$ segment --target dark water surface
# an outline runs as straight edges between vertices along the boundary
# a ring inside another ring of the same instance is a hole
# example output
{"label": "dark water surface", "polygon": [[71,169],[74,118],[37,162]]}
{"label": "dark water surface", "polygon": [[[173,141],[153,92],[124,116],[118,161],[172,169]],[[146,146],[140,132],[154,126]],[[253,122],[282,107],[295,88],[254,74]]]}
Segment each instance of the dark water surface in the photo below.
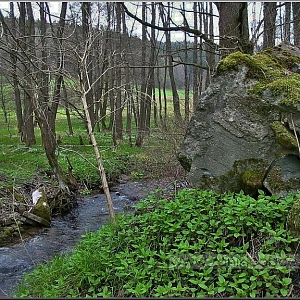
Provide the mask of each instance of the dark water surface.
{"label": "dark water surface", "polygon": [[[8,247],[0,247],[0,298],[12,297],[14,288],[23,276],[25,272],[31,270],[39,263],[49,261],[53,255],[60,253],[64,253],[72,250],[77,242],[81,240],[82,235],[90,231],[96,231],[110,220],[105,196],[101,194],[97,195],[78,199],[78,207],[72,210],[72,212],[64,216],[52,218],[51,228],[36,229],[32,236],[26,237],[23,241]],[[115,212],[119,213],[137,203],[138,202],[130,200],[126,196],[117,192],[111,192]]]}

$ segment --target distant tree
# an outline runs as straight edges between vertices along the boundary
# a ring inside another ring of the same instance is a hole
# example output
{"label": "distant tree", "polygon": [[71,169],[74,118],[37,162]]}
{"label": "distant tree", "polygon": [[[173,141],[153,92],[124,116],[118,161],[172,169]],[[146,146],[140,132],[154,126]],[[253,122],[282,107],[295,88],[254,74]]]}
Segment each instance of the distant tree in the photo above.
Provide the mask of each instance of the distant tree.
{"label": "distant tree", "polygon": [[[136,142],[136,146],[141,147],[143,143],[146,132],[146,118],[147,104],[146,102],[148,101],[146,93],[147,91],[147,83],[146,70],[145,65],[146,67],[147,39],[147,26],[143,25],[142,26],[142,43],[141,54],[142,52],[141,63],[142,67],[141,72],[141,76],[140,83],[141,81],[140,92],[140,102],[138,114],[138,132]],[[142,20],[146,21],[146,4],[144,1],[142,4]]]}
{"label": "distant tree", "polygon": [[23,90],[24,100],[24,114],[22,130],[21,135],[21,139],[25,144],[26,146],[30,146],[36,143],[36,140],[34,130],[34,121],[33,98],[33,93],[32,87],[34,84],[34,79],[31,75],[33,66],[31,65],[30,60],[33,59],[35,50],[34,39],[35,34],[34,25],[34,19],[31,4],[30,2],[25,3],[20,1],[19,8],[19,27],[20,37],[19,48],[21,47],[22,50],[21,55],[21,68],[23,68],[24,76],[18,81],[21,85]]}
{"label": "distant tree", "polygon": [[[23,127],[23,118],[22,105],[20,88],[19,81],[17,74],[17,63],[18,57],[16,53],[17,47],[18,47],[17,43],[17,39],[11,41],[10,57],[11,61],[11,74],[13,86],[14,94],[15,101],[16,113],[18,128],[18,133],[22,135]],[[14,2],[10,2],[10,16],[9,14],[11,32],[14,37],[17,37],[17,33],[16,28],[17,30],[16,18],[14,14]],[[6,38],[7,43],[9,43],[9,36],[7,33]]]}
{"label": "distant tree", "polygon": [[[174,112],[175,122],[181,122],[182,118],[180,108],[180,103],[175,80],[174,76],[173,61],[172,53],[171,40],[171,36],[169,31],[165,31],[166,45],[166,55],[168,59],[168,70],[169,74],[173,100],[173,108]],[[167,28],[170,27],[171,18],[170,5],[167,6],[167,10],[166,14],[165,11],[164,6],[160,5],[159,8],[160,13],[160,17],[162,21],[163,27]]]}
{"label": "distant tree", "polygon": [[114,144],[117,145],[123,140],[123,126],[122,113],[123,109],[122,98],[122,69],[121,67],[123,62],[122,57],[122,38],[121,31],[122,17],[121,6],[119,2],[116,2],[115,5],[116,27],[116,36],[115,45],[116,49],[115,58],[115,83],[116,87],[115,96],[115,112],[114,117],[115,115],[113,135]]}

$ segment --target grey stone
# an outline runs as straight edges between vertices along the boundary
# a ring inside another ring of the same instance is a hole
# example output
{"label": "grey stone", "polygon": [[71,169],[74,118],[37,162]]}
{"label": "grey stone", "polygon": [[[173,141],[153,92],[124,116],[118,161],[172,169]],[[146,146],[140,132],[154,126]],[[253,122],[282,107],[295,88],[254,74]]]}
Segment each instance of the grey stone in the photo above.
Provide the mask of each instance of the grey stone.
{"label": "grey stone", "polygon": [[[283,194],[300,189],[300,171],[299,150],[295,145],[296,141],[293,129],[293,123],[298,134],[300,126],[300,113],[299,104],[287,106],[281,103],[282,95],[273,96],[268,89],[260,96],[247,92],[259,81],[248,76],[249,66],[242,64],[235,70],[227,70],[213,77],[210,85],[202,95],[198,102],[197,106],[188,126],[185,137],[178,154],[178,158],[184,168],[189,171],[188,178],[191,186],[207,189],[212,189],[218,192],[232,191],[237,192],[243,190],[252,195],[256,194],[258,189],[266,190],[272,194]],[[282,141],[276,131],[278,126],[279,132],[284,131],[288,132],[288,137]],[[275,185],[274,179],[278,180]]]}

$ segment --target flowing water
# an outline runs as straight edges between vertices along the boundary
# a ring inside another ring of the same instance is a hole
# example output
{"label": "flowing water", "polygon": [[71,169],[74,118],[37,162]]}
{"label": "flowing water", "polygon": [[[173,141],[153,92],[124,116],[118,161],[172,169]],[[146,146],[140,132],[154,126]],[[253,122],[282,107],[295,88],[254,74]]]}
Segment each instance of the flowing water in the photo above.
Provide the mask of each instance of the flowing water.
{"label": "flowing water", "polygon": [[[50,228],[34,229],[30,236],[25,238],[20,242],[10,246],[4,247],[0,247],[0,298],[12,297],[14,288],[23,276],[26,271],[30,271],[39,263],[48,261],[56,254],[71,251],[84,234],[90,231],[96,231],[110,220],[105,196],[102,194],[78,199],[78,206],[67,215],[53,218]],[[116,214],[126,209],[130,209],[136,202],[131,200],[126,196],[122,195],[118,192],[112,192],[111,194]]]}

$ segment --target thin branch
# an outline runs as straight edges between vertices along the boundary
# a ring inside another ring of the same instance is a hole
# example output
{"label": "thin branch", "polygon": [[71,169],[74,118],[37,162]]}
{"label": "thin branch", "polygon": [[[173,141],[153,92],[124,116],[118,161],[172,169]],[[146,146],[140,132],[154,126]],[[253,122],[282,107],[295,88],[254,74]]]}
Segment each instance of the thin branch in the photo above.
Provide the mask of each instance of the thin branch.
{"label": "thin branch", "polygon": [[121,2],[121,4],[126,14],[141,24],[146,26],[152,28],[162,31],[167,32],[177,31],[181,31],[193,34],[198,36],[208,43],[209,44],[213,46],[217,49],[218,45],[214,43],[212,39],[208,38],[208,36],[199,30],[191,28],[190,27],[186,25],[187,26],[166,27],[157,26],[142,20],[135,15],[130,12],[124,3],[125,2]]}
{"label": "thin branch", "polygon": [[298,138],[296,129],[295,128],[294,122],[292,117],[292,113],[291,116],[291,120],[293,128],[294,133],[297,143],[299,154],[299,158],[300,156],[300,146]]}

